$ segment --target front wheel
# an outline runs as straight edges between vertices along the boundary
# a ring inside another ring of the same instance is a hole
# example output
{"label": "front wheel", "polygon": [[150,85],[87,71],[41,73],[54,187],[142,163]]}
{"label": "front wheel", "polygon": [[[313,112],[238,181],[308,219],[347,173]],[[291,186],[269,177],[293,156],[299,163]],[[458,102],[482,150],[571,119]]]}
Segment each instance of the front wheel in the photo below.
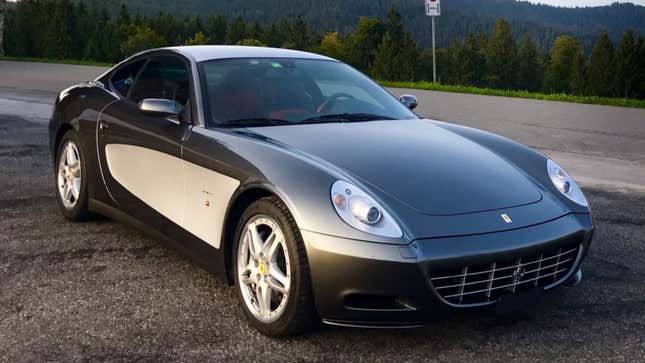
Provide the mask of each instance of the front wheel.
{"label": "front wheel", "polygon": [[236,289],[245,315],[249,321],[257,330],[266,335],[277,337],[293,335],[313,328],[318,320],[313,301],[308,265],[303,242],[294,220],[287,208],[277,197],[267,197],[252,203],[242,215],[237,230],[234,250],[234,276]]}
{"label": "front wheel", "polygon": [[88,215],[87,178],[85,155],[80,139],[75,131],[69,130],[62,138],[57,153],[55,166],[56,166],[55,180],[57,192],[57,199],[60,210],[65,217],[73,221],[81,221],[87,219]]}

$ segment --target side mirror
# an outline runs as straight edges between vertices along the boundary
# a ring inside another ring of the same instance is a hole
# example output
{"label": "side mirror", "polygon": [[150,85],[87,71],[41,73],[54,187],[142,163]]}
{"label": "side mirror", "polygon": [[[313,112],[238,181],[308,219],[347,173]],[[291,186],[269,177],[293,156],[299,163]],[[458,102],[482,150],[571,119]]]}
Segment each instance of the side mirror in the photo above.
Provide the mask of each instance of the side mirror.
{"label": "side mirror", "polygon": [[399,99],[402,104],[411,110],[415,109],[418,105],[418,101],[416,96],[407,94],[403,94],[405,95],[401,95]]}
{"label": "side mirror", "polygon": [[148,114],[155,115],[163,117],[180,117],[185,108],[174,101],[166,99],[145,99],[140,101],[138,107],[141,112]]}

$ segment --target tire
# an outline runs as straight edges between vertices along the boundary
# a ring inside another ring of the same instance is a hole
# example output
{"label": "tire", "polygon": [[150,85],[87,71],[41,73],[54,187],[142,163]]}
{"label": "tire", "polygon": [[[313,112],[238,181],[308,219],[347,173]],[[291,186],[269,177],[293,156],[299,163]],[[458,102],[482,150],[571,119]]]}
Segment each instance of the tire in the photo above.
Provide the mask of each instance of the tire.
{"label": "tire", "polygon": [[[61,212],[67,219],[77,222],[84,221],[89,218],[88,205],[87,176],[87,169],[86,154],[77,132],[70,130],[63,135],[58,147],[55,164],[54,182],[57,202]],[[69,145],[73,145],[73,153],[76,157],[80,170],[72,168],[69,168],[69,173],[65,173],[64,166],[69,166],[74,164],[68,158],[67,153]],[[64,196],[65,190],[61,183],[72,186],[71,194],[73,198],[69,199]],[[75,187],[76,181],[69,183],[71,179],[76,180],[77,177],[81,179],[78,182],[78,188]],[[64,175],[70,176],[68,180]],[[62,177],[66,181],[61,181]]]}
{"label": "tire", "polygon": [[[318,326],[319,318],[315,310],[308,263],[303,241],[298,228],[286,205],[277,197],[265,197],[254,202],[246,209],[240,218],[236,232],[232,254],[234,282],[241,308],[251,326],[263,334],[272,337],[287,337],[308,331]],[[263,262],[257,264],[248,245],[251,241],[249,225],[253,224],[266,245],[275,226],[279,228],[282,235],[282,243],[278,242],[278,237],[273,238],[273,244],[279,244],[274,253],[268,253],[261,258],[270,267],[262,268]],[[273,277],[277,268],[282,271],[289,282],[286,296],[276,290],[269,289],[269,296],[268,310],[271,315],[272,306],[276,306],[274,316],[262,315],[260,305],[260,291],[264,291],[261,283],[249,284],[249,280],[258,281],[264,280],[266,285],[270,284],[283,286]],[[255,307],[252,298],[249,302],[249,297],[257,297]],[[254,296],[253,285],[258,289]],[[286,245],[286,251],[280,247]],[[247,274],[251,269],[255,272]],[[279,306],[277,300],[281,300]]]}

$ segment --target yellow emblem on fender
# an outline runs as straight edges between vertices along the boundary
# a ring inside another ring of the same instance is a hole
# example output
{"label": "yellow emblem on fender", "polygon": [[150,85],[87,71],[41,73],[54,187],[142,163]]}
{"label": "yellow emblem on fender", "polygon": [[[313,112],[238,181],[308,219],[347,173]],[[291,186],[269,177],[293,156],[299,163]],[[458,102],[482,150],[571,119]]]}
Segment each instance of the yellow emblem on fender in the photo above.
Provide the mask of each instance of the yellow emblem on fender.
{"label": "yellow emblem on fender", "polygon": [[512,223],[512,219],[506,214],[501,214],[502,219],[508,224]]}

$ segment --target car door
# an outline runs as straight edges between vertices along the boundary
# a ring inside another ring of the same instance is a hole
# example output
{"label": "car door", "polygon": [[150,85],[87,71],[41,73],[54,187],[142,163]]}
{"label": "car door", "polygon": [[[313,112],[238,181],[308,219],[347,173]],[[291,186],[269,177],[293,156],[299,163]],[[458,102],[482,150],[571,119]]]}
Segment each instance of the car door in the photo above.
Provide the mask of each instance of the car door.
{"label": "car door", "polygon": [[[105,109],[100,116],[97,128],[97,146],[102,175],[109,194],[120,210],[163,233],[171,235],[182,222],[184,217],[185,195],[185,183],[181,153],[182,143],[191,131],[191,90],[190,63],[176,55],[167,54],[148,57],[135,76],[129,75],[125,80],[113,79],[112,83],[116,92],[121,87],[122,98]],[[139,101],[150,99],[170,99],[186,107],[182,117],[167,117],[144,112],[139,109]]]}

